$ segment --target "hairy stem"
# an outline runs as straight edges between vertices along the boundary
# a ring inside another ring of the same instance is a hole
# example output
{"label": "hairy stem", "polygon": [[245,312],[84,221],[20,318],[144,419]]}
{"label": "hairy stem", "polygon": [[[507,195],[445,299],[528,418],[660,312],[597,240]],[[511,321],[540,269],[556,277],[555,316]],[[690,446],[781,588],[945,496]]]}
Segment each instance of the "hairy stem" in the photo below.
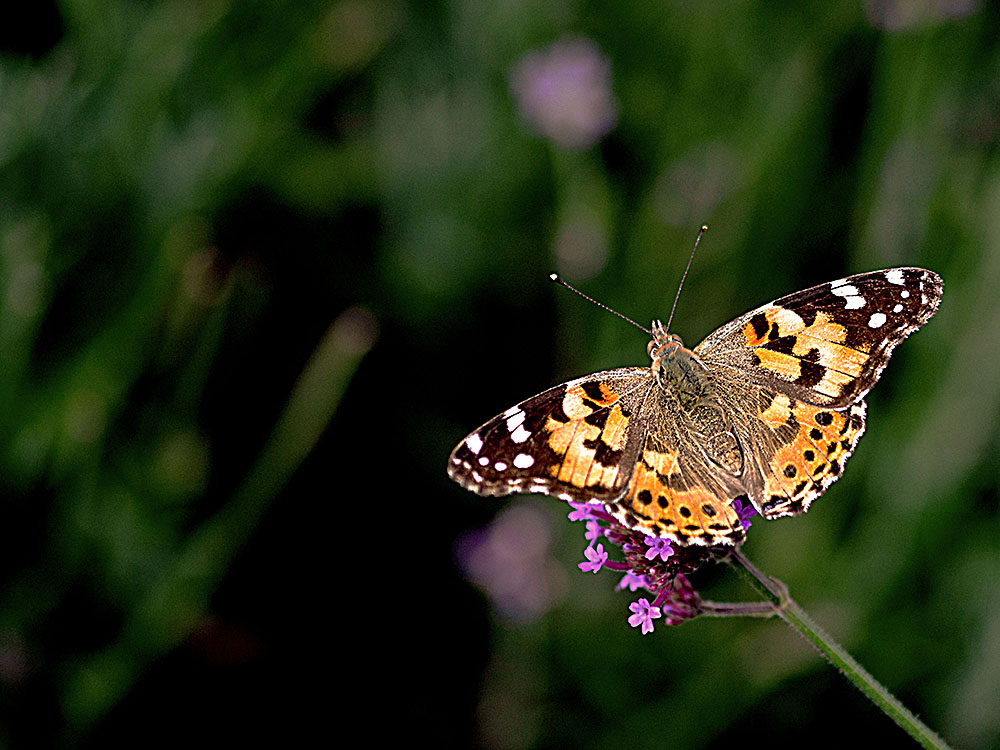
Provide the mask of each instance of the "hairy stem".
{"label": "hairy stem", "polygon": [[724,603],[702,600],[700,606],[701,614],[708,616],[726,617],[730,616],[773,617],[779,614],[777,606],[771,602],[752,602]]}

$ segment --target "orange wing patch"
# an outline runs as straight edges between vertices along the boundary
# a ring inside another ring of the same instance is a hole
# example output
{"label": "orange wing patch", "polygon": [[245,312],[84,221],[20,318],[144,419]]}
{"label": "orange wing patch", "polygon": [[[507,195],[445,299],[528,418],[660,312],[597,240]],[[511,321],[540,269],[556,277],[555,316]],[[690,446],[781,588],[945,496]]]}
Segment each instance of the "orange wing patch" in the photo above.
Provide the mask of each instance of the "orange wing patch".
{"label": "orange wing patch", "polygon": [[732,497],[727,492],[715,492],[706,486],[686,481],[681,469],[679,451],[665,447],[652,436],[647,436],[627,493],[620,503],[612,509],[622,522],[631,527],[641,529],[652,536],[666,537],[683,544],[707,545],[737,544],[743,541],[745,532],[737,514],[731,506]]}
{"label": "orange wing patch", "polygon": [[[621,469],[621,456],[627,442],[629,419],[619,402],[619,396],[601,383],[590,382],[569,387],[562,399],[562,415],[549,417],[545,426],[549,448],[562,459],[548,467],[548,474],[557,481],[580,489],[591,488],[606,490],[614,488],[619,480]],[[561,421],[564,415],[569,421]]]}
{"label": "orange wing patch", "polygon": [[789,396],[782,394],[775,394],[769,405],[758,416],[772,431],[776,431],[783,425],[787,423],[792,415],[792,407],[794,402]]}
{"label": "orange wing patch", "polygon": [[790,442],[780,447],[765,466],[765,482],[761,500],[762,513],[768,519],[805,512],[813,500],[841,475],[845,463],[852,453],[865,427],[866,404],[862,401],[845,410],[835,411],[796,402],[789,412],[798,425],[798,430]]}
{"label": "orange wing patch", "polygon": [[794,382],[802,377],[802,360],[787,353],[761,348],[752,350],[760,366],[767,371],[783,380]]}
{"label": "orange wing patch", "polygon": [[815,391],[831,400],[835,400],[849,389],[856,379],[862,376],[870,358],[870,344],[864,343],[857,347],[846,345],[847,331],[846,327],[834,321],[826,311],[818,311],[812,323],[807,326],[802,317],[791,311],[780,307],[770,307],[751,317],[742,328],[744,339],[753,352],[760,367],[784,381],[792,382]]}
{"label": "orange wing patch", "polygon": [[813,322],[807,326],[803,317],[790,310],[782,307],[767,307],[752,317],[745,323],[742,330],[748,347],[752,348],[764,345],[771,341],[782,337],[800,335],[815,339],[836,343],[844,343],[847,333],[845,326],[835,322],[825,311],[817,311]]}
{"label": "orange wing patch", "polygon": [[562,401],[563,412],[571,419],[583,419],[602,407],[609,406],[619,401],[620,395],[616,393],[607,385],[598,381],[589,381],[581,384],[568,385],[567,389]]}

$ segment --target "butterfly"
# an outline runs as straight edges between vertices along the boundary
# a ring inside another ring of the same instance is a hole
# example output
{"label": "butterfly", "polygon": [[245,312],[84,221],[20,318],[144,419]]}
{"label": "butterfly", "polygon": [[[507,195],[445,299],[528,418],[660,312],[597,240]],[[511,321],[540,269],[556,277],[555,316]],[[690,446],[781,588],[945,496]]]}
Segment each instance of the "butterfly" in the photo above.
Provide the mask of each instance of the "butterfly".
{"label": "butterfly", "polygon": [[485,497],[540,492],[563,500],[603,505],[623,526],[682,545],[738,546],[746,536],[738,510],[751,506],[766,519],[800,514],[840,476],[866,427],[866,395],[879,379],[895,347],[935,315],[944,287],[939,274],[919,268],[900,267],[855,275],[796,292],[751,311],[720,327],[691,350],[659,321],[653,321],[648,352],[652,362],[649,367],[627,367],[591,374],[553,387],[506,410],[460,441],[448,461],[448,475],[463,487]]}

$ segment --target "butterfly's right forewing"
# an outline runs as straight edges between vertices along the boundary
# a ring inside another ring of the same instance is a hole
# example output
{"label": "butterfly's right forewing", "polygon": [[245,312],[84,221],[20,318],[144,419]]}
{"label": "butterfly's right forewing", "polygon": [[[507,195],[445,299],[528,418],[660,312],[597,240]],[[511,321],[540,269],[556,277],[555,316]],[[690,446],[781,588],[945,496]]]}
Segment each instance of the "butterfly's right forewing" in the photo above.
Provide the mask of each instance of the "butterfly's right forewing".
{"label": "butterfly's right forewing", "polygon": [[653,385],[649,368],[633,367],[598,373],[554,387],[505,411],[466,437],[453,451],[448,464],[449,476],[465,488],[484,496],[498,496],[516,493],[542,493],[573,501],[606,501],[622,495],[631,477],[642,436],[643,424],[637,417]]}
{"label": "butterfly's right forewing", "polygon": [[943,283],[937,273],[919,268],[895,268],[861,274],[819,285],[784,297],[744,315],[709,335],[694,351],[720,376],[739,382],[749,380],[815,406],[838,409],[858,403],[877,382],[896,346],[930,319],[936,311],[942,295]]}

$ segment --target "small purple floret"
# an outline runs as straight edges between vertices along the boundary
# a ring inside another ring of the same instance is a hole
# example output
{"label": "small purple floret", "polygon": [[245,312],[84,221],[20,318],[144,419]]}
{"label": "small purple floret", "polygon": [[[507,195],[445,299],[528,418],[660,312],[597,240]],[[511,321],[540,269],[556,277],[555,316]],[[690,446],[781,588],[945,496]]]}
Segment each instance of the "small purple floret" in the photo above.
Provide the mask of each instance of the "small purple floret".
{"label": "small purple floret", "polygon": [[585,537],[592,545],[603,533],[603,528],[598,521],[592,519],[587,521],[586,528]]}
{"label": "small purple floret", "polygon": [[701,614],[701,601],[687,577],[682,574],[678,574],[667,588],[662,589],[654,601],[654,605],[661,606],[665,625],[678,625]]}
{"label": "small purple floret", "polygon": [[757,513],[756,509],[747,502],[746,507],[741,500],[738,499],[733,501],[732,506],[743,526],[745,530],[749,529],[752,525],[749,519]]}
{"label": "small purple floret", "polygon": [[640,598],[637,602],[633,602],[630,606],[630,610],[634,613],[628,620],[629,624],[633,627],[641,627],[641,631],[643,635],[647,634],[653,631],[654,627],[652,620],[661,617],[661,610],[657,607],[651,606],[646,598]]}
{"label": "small purple floret", "polygon": [[570,521],[590,520],[594,519],[593,512],[592,513],[594,506],[588,503],[569,502],[569,504],[574,510],[570,512],[568,517]]}
{"label": "small purple floret", "polygon": [[608,554],[604,549],[603,544],[598,544],[595,548],[591,546],[585,549],[584,553],[588,561],[578,563],[578,567],[585,572],[592,572],[597,573],[604,565],[608,559]]}
{"label": "small purple floret", "polygon": [[621,590],[628,586],[630,591],[634,592],[641,587],[649,587],[649,582],[645,575],[638,575],[629,569],[626,573],[616,587],[616,589]]}
{"label": "small purple floret", "polygon": [[670,556],[675,553],[668,539],[660,537],[646,537],[644,541],[650,547],[645,553],[646,559],[655,560],[658,555],[663,562],[667,561]]}

